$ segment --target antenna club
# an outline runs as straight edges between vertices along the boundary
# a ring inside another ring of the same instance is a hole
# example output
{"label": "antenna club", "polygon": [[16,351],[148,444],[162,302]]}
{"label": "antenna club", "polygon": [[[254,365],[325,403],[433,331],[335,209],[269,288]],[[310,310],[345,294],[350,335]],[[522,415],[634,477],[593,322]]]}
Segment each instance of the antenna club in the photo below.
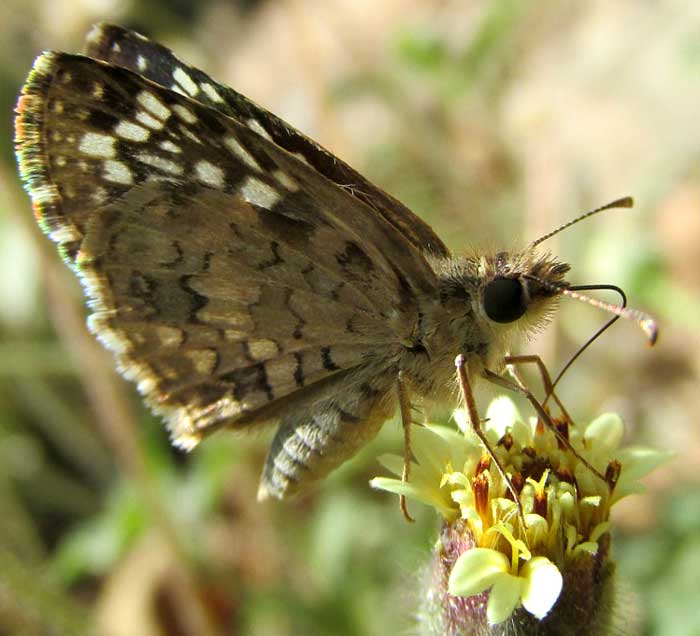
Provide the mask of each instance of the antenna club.
{"label": "antenna club", "polygon": [[634,198],[631,196],[626,196],[610,204],[605,207],[616,208],[630,208],[634,207]]}
{"label": "antenna club", "polygon": [[649,346],[654,346],[657,341],[658,337],[658,324],[655,320],[650,318],[647,318],[640,321],[640,326],[647,336]]}

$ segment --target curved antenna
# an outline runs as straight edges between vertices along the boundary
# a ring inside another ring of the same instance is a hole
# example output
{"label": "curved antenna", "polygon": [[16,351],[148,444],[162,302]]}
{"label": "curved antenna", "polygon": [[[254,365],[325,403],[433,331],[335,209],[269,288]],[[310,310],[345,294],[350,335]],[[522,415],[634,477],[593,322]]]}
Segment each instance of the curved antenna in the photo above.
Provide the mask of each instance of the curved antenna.
{"label": "curved antenna", "polygon": [[[530,274],[524,274],[523,278],[534,281],[551,292],[564,295],[585,303],[613,314],[617,317],[633,321],[642,329],[647,337],[649,346],[653,346],[656,342],[658,337],[658,322],[648,314],[639,310],[628,308],[625,305],[621,306],[596,299],[581,293],[576,290],[614,288],[614,286],[584,286],[572,287],[565,284],[555,284]],[[616,289],[620,294],[622,290]]]}
{"label": "curved antenna", "polygon": [[619,208],[632,208],[635,202],[631,196],[627,196],[616,200],[597,208],[584,213],[554,230],[537,239],[529,244],[528,249],[532,249],[543,242],[571,226],[583,220],[608,209]]}
{"label": "curved antenna", "polygon": [[[542,404],[545,405],[553,393],[557,385],[567,371],[586,349],[599,337],[621,317],[616,314],[597,330],[570,358],[553,380],[550,389],[545,396]],[[626,308],[627,304],[627,297],[623,290],[618,286],[609,284],[601,284],[597,285],[584,285],[567,288],[572,291],[584,291],[607,290],[617,292],[621,297],[621,308]]]}
{"label": "curved antenna", "polygon": [[602,301],[577,292],[576,289],[585,289],[585,287],[569,288],[560,288],[560,293],[564,295],[586,303],[609,312],[619,318],[623,318],[634,321],[643,330],[647,337],[649,346],[653,346],[656,342],[658,337],[658,323],[648,314],[639,310],[629,308]]}

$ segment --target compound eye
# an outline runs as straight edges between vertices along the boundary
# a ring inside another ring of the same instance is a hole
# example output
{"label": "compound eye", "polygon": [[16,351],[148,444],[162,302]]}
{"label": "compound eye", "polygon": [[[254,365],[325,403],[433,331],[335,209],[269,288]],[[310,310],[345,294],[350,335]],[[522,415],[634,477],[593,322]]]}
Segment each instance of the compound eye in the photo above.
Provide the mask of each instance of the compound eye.
{"label": "compound eye", "polygon": [[498,277],[486,285],[484,292],[484,309],[488,317],[496,323],[509,323],[515,321],[525,313],[527,308],[522,287],[518,279]]}

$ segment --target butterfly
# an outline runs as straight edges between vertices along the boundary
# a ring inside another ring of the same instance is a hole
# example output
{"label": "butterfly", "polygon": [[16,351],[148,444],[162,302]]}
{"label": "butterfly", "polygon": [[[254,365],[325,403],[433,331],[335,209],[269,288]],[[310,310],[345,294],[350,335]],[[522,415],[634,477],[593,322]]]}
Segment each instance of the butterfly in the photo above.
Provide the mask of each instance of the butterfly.
{"label": "butterfly", "polygon": [[188,450],[217,429],[256,430],[265,422],[278,425],[262,472],[259,497],[285,498],[322,477],[356,453],[399,408],[406,426],[412,400],[441,401],[454,399],[456,354],[461,354],[463,379],[471,386],[486,373],[502,370],[504,357],[521,337],[536,331],[551,317],[559,297],[570,289],[565,279],[569,265],[538,251],[536,242],[519,251],[454,255],[423,220],[322,147],[252,101],[182,62],[168,49],[120,26],[97,24],[86,37],[86,56],[50,51],[38,56],[17,103],[16,148],[20,172],[40,225],[81,280],[90,306],[89,328],[114,355],[121,374],[136,383],[148,406],[165,420],[174,444]]}

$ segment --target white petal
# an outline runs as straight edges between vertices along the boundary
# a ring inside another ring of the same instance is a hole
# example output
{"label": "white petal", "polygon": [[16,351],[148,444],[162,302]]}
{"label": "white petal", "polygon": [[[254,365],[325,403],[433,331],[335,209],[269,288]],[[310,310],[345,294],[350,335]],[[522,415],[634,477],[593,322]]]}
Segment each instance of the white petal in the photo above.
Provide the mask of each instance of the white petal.
{"label": "white petal", "polygon": [[383,466],[396,475],[400,476],[402,474],[403,466],[403,458],[397,455],[393,454],[383,454],[377,458],[377,461]]}
{"label": "white petal", "polygon": [[488,420],[484,425],[485,430],[489,430],[494,431],[498,439],[502,437],[508,428],[512,428],[519,417],[517,409],[513,401],[505,395],[501,395],[492,400],[486,412],[485,416]]}
{"label": "white petal", "polygon": [[451,450],[449,446],[443,438],[435,434],[432,430],[422,427],[412,427],[411,432],[411,448],[418,464],[438,474],[443,472],[447,463],[451,458]]}
{"label": "white petal", "polygon": [[545,557],[539,556],[532,559],[525,563],[521,569],[521,575],[525,581],[522,592],[522,604],[531,614],[540,619],[544,617],[554,605],[560,594],[563,582],[561,574],[557,567]]}
{"label": "white petal", "polygon": [[458,408],[453,411],[452,416],[461,432],[466,434],[467,432],[471,431],[471,425],[466,408]]}
{"label": "white petal", "polygon": [[619,415],[612,413],[605,413],[597,418],[587,426],[584,436],[588,448],[597,451],[613,451],[618,447],[622,439],[624,432],[624,425]]}
{"label": "white petal", "polygon": [[369,481],[371,487],[407,497],[436,508],[446,519],[451,520],[455,518],[458,512],[450,500],[448,491],[441,492],[437,489],[420,488],[417,484],[410,482],[403,482],[402,480],[382,477],[376,477]]}
{"label": "white petal", "polygon": [[489,594],[487,609],[487,619],[489,624],[497,624],[505,621],[519,604],[521,595],[525,582],[522,578],[508,574],[502,574],[495,582]]}
{"label": "white petal", "polygon": [[448,588],[449,594],[465,597],[480,593],[492,585],[498,577],[509,571],[510,563],[506,556],[500,552],[487,548],[472,548],[463,553],[457,560],[450,575]]}
{"label": "white petal", "polygon": [[616,455],[622,466],[621,476],[620,479],[631,480],[637,480],[649,473],[659,466],[675,456],[676,453],[659,451],[643,447],[627,447],[622,450]]}

